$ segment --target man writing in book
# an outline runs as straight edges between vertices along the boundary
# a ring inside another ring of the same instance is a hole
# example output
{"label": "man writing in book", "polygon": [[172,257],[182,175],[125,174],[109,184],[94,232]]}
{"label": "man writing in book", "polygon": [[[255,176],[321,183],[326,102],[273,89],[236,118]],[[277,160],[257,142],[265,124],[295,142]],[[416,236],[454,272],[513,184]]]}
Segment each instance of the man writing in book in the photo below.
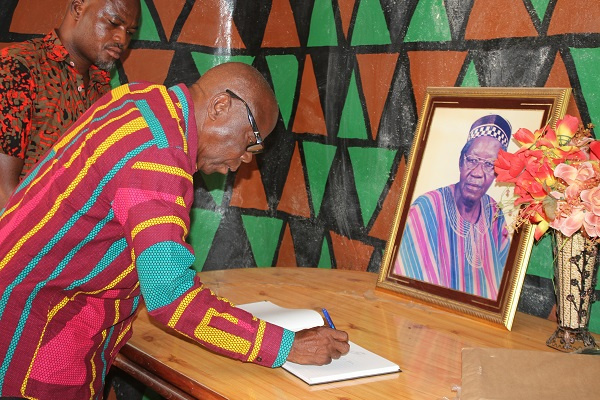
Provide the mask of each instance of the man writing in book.
{"label": "man writing in book", "polygon": [[264,138],[275,128],[279,110],[271,87],[257,70],[243,63],[225,63],[211,69],[189,88],[181,84],[171,88],[147,83],[133,83],[114,89],[95,103],[63,136],[14,191],[0,220],[0,397],[51,399],[93,399],[101,395],[106,373],[119,350],[130,336],[137,305],[143,300],[151,317],[213,351],[232,358],[275,368],[287,361],[302,364],[326,364],[350,351],[347,333],[322,326],[295,333],[262,320],[220,298],[204,286],[193,269],[194,253],[185,240],[190,227],[189,215],[194,192],[192,175],[199,170],[206,173],[235,171],[264,148]]}

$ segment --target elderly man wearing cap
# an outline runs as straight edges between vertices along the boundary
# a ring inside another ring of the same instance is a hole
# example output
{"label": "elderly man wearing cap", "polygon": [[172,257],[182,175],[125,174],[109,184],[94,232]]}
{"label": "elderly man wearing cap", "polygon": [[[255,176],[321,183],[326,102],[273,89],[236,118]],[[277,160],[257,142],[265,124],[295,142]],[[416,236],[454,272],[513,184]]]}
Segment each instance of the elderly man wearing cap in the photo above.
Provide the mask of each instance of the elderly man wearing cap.
{"label": "elderly man wearing cap", "polygon": [[486,193],[495,178],[494,165],[499,149],[506,149],[510,140],[511,125],[499,115],[486,115],[473,123],[466,142],[460,154],[459,165],[460,177],[458,183],[436,189],[419,196],[410,208],[398,255],[394,264],[394,272],[400,275],[491,299],[496,299],[510,244],[510,240],[504,217],[493,199]]}

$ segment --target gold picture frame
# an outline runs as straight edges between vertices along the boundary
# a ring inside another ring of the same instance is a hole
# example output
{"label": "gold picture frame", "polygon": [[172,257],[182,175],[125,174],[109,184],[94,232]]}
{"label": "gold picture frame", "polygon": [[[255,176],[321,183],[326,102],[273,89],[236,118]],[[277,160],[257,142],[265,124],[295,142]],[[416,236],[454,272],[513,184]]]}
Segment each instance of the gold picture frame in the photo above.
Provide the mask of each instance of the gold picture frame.
{"label": "gold picture frame", "polygon": [[[433,88],[428,88],[402,182],[400,198],[384,253],[376,289],[416,299],[455,312],[501,325],[511,330],[534,239],[531,227],[527,223],[512,233],[510,215],[498,210],[493,219],[488,218],[484,229],[495,230],[495,236],[482,230],[475,234],[459,232],[456,224],[458,212],[442,204],[453,204],[454,190],[460,184],[463,189],[469,184],[460,182],[469,164],[458,164],[467,158],[473,166],[473,158],[461,153],[476,120],[485,115],[500,116],[509,123],[513,135],[519,128],[527,128],[532,132],[548,124],[553,127],[565,114],[571,94],[571,88]],[[504,204],[501,199],[506,188],[496,183],[494,178],[488,178],[494,182],[480,196]],[[447,213],[433,213],[428,205],[412,211],[409,219],[409,211],[414,200],[426,194],[438,193],[435,198],[425,197],[429,203]],[[490,171],[490,164],[476,160],[472,171]],[[464,251],[468,249],[483,249],[478,253],[501,253],[502,257],[488,258],[473,255],[478,251]],[[511,138],[507,151],[512,152],[518,148]],[[490,240],[491,235],[497,239],[496,249]],[[492,208],[493,201],[486,200],[488,208]],[[506,219],[500,227],[499,215]],[[442,246],[447,254],[439,256]],[[461,227],[477,225],[461,223]],[[405,233],[407,221],[410,227]]]}

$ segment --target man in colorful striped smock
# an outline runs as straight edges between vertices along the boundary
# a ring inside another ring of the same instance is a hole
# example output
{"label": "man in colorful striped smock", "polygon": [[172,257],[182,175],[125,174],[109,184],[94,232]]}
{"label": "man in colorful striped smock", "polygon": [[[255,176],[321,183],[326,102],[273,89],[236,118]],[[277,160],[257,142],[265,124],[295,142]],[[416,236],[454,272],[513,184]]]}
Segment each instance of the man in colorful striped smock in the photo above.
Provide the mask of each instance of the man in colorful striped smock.
{"label": "man in colorful striped smock", "polygon": [[470,130],[467,141],[460,154],[459,166],[460,176],[458,183],[428,192],[418,197],[410,207],[397,258],[394,263],[394,273],[400,275],[490,299],[496,299],[510,245],[510,239],[505,220],[495,201],[486,193],[495,178],[494,163],[500,148],[506,150],[511,136],[511,125],[499,115],[487,115],[475,121]]}
{"label": "man in colorful striped smock", "polygon": [[199,169],[206,173],[234,171],[263,148],[263,136],[272,131],[278,119],[278,108],[273,92],[260,73],[246,64],[224,63],[210,70],[189,88],[179,84],[169,89],[157,84],[137,83],[118,87],[101,98],[64,135],[18,186],[0,218],[0,396],[42,399],[101,399],[105,375],[119,349],[128,340],[135,311],[143,298],[151,317],[224,356],[277,368],[286,360],[309,364],[327,363],[348,351],[347,333],[323,327],[294,333],[253,317],[205,288],[191,267],[195,255],[185,239],[189,229],[189,214],[193,199],[192,175]]}

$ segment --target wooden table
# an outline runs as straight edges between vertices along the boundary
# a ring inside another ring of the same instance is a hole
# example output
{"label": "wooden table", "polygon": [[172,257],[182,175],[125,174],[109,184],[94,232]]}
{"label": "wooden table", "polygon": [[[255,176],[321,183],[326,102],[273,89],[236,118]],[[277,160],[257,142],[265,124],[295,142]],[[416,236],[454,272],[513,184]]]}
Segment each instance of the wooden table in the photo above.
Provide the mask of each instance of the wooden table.
{"label": "wooden table", "polygon": [[283,307],[320,309],[326,306],[338,328],[348,332],[352,341],[397,363],[403,372],[393,374],[314,386],[309,386],[281,368],[271,369],[226,358],[207,351],[188,339],[169,333],[150,319],[143,308],[133,326],[134,333],[114,364],[170,399],[346,399],[434,399],[457,397],[451,387],[461,384],[461,350],[466,347],[481,347],[527,349],[554,351],[544,344],[554,330],[555,322],[517,312],[512,331],[508,331],[502,326],[493,325],[376,290],[376,274],[356,271],[303,268],[253,268],[226,270],[200,273],[201,280],[217,294],[239,304],[268,299]]}

